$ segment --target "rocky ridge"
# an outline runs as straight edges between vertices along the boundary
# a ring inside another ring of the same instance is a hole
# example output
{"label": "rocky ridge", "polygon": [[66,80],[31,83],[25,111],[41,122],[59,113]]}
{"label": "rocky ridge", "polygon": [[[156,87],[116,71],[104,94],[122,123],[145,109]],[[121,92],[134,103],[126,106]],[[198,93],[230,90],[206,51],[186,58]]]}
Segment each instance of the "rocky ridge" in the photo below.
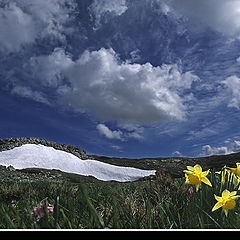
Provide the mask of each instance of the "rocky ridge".
{"label": "rocky ridge", "polygon": [[72,154],[82,159],[87,159],[88,157],[85,151],[78,147],[72,145],[66,144],[62,144],[51,141],[44,139],[36,137],[20,137],[16,138],[12,138],[0,139],[0,152],[3,151],[13,149],[13,148],[21,146],[25,144],[40,144],[45,146],[52,147],[57,150],[61,150]]}
{"label": "rocky ridge", "polygon": [[183,171],[188,166],[192,166],[196,164],[200,164],[203,169],[220,169],[226,165],[230,167],[235,167],[235,163],[240,162],[240,153],[234,153],[226,155],[215,155],[211,156],[194,158],[180,157],[156,158],[142,158],[136,159],[122,158],[102,156],[92,155],[87,155],[85,151],[80,148],[79,147],[67,144],[62,144],[35,137],[20,137],[18,138],[14,138],[0,139],[0,152],[3,151],[12,149],[16,147],[21,146],[25,144],[39,144],[55,148],[55,149],[65,151],[73,154],[81,159],[93,159],[110,164],[119,166],[132,167],[148,170],[164,171],[168,173],[173,177],[180,177],[184,176]]}

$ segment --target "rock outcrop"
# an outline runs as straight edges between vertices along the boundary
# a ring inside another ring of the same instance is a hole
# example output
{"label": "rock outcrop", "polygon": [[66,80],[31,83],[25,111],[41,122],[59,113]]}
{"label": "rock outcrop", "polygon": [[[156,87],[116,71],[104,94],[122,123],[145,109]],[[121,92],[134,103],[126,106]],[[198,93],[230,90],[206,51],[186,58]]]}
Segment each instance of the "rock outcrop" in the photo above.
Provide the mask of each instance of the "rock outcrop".
{"label": "rock outcrop", "polygon": [[21,137],[19,138],[9,138],[0,140],[0,152],[2,151],[9,150],[22,145],[27,144],[39,144],[55,148],[55,149],[65,151],[73,154],[81,159],[92,159],[111,164],[119,166],[132,167],[147,170],[151,170],[164,171],[168,173],[173,177],[180,177],[184,176],[183,170],[186,169],[186,166],[193,166],[196,164],[200,164],[204,170],[209,169],[220,169],[224,166],[235,167],[237,162],[240,162],[240,153],[236,153],[225,155],[218,155],[203,157],[193,158],[179,157],[157,158],[147,158],[135,159],[123,158],[111,157],[92,155],[87,155],[85,151],[80,148],[79,147],[67,144],[61,144],[40,138],[32,137]]}
{"label": "rock outcrop", "polygon": [[85,151],[78,147],[72,145],[66,144],[62,144],[50,141],[49,141],[45,139],[34,137],[20,137],[18,138],[12,138],[0,139],[0,152],[3,151],[13,149],[13,148],[21,146],[25,144],[40,144],[45,146],[52,147],[57,150],[61,150],[66,152],[71,153],[76,156],[82,159],[87,159],[88,157]]}

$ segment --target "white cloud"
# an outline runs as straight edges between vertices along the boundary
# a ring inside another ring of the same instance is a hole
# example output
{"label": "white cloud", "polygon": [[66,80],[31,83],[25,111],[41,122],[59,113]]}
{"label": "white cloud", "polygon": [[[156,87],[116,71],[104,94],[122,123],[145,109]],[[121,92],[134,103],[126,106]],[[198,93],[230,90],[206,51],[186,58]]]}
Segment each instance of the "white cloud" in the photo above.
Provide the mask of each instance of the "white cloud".
{"label": "white cloud", "polygon": [[6,0],[4,4],[0,8],[0,51],[15,52],[20,50],[22,45],[34,43],[36,39],[40,38],[49,37],[55,38],[59,41],[65,41],[65,32],[69,32],[71,30],[65,26],[66,22],[71,19],[70,12],[75,6],[72,0],[68,1],[69,5],[73,7],[68,8],[64,5],[67,1],[55,0],[41,1],[43,0],[12,0],[10,1]]}
{"label": "white cloud", "polygon": [[213,29],[226,35],[239,35],[240,31],[240,0],[200,0],[202,1],[196,0],[165,0],[175,11],[184,15],[190,18],[192,23],[193,19],[194,20],[198,21],[198,25],[203,24]]}
{"label": "white cloud", "polygon": [[202,147],[202,152],[201,156],[219,155],[225,155],[231,153],[227,147],[226,146],[218,147],[211,147],[210,145],[206,145]]}
{"label": "white cloud", "polygon": [[126,134],[127,139],[128,138],[131,138],[139,140],[142,140],[144,137],[140,134],[134,131],[132,132],[130,132]]}
{"label": "white cloud", "polygon": [[217,147],[213,147],[210,145],[206,145],[202,147],[202,154],[201,152],[200,156],[220,155],[224,155],[233,153],[238,152],[240,152],[240,141],[236,140],[232,140],[228,139],[224,142],[228,145],[224,146]]}
{"label": "white cloud", "polygon": [[123,133],[119,130],[115,130],[113,131],[109,129],[106,125],[102,124],[98,124],[97,127],[96,127],[100,134],[104,135],[106,138],[113,139],[123,140],[122,137]]}
{"label": "white cloud", "polygon": [[182,155],[179,151],[176,151],[172,153],[173,156],[178,157]]}
{"label": "white cloud", "polygon": [[126,132],[124,136],[126,137],[124,138],[131,138],[139,140],[143,140],[144,139],[143,135],[144,131],[144,127],[140,126],[139,124],[125,123],[118,123],[118,126],[124,130]]}
{"label": "white cloud", "polygon": [[[55,37],[60,40],[65,40],[64,32],[69,30],[64,26],[69,19],[71,19],[71,14],[70,16],[71,11],[76,7],[76,3],[72,0],[50,0],[46,1],[38,0],[12,0],[14,1],[29,14],[34,17],[34,20],[37,24],[39,28],[38,31],[41,37],[44,37],[48,35]],[[68,7],[65,6],[68,5]]]}
{"label": "white cloud", "polygon": [[43,95],[45,94],[38,92],[40,91],[35,91],[30,88],[31,87],[21,86],[14,86],[12,90],[11,89],[11,94],[17,95],[26,98],[31,99],[37,102],[43,103],[47,105],[51,105],[51,104],[48,99]]}
{"label": "white cloud", "polygon": [[240,152],[240,141],[236,140],[235,140],[233,144],[233,150],[232,148],[233,152]]}
{"label": "white cloud", "polygon": [[130,129],[122,128],[122,130],[118,129],[119,130],[112,130],[108,128],[105,124],[98,124],[96,128],[97,128],[98,132],[102,135],[103,135],[107,138],[112,139],[119,139],[117,140],[125,141],[131,138],[134,139],[138,140],[142,140],[145,138],[140,134],[143,133],[143,128],[141,127],[133,129],[134,128]]}
{"label": "white cloud", "polygon": [[13,2],[0,9],[0,51],[5,51],[9,52],[14,51],[19,51],[21,46],[24,44],[28,44],[34,42],[37,34],[33,20],[31,16],[23,12],[21,8],[20,8]]}
{"label": "white cloud", "polygon": [[116,120],[119,122],[141,124],[151,124],[163,119],[183,120],[186,118],[187,104],[190,95],[184,94],[184,91],[191,88],[192,82],[198,80],[196,76],[190,72],[182,73],[177,65],[165,65],[154,67],[150,63],[142,64],[132,64],[120,61],[116,53],[111,49],[105,49],[103,48],[98,51],[85,51],[78,60],[69,65],[64,71],[65,75],[70,82],[70,86],[61,86],[58,91],[61,95],[62,102],[69,104],[76,110],[83,112],[89,112],[101,119],[106,120]]}
{"label": "white cloud", "polygon": [[[150,63],[140,64],[135,64],[128,61],[122,62],[116,53],[113,49],[107,49],[103,48],[97,51],[90,51],[86,50],[79,58],[73,61],[71,55],[67,54],[63,48],[55,48],[51,55],[42,55],[30,58],[29,62],[26,62],[24,66],[31,78],[38,82],[42,89],[51,88],[58,97],[58,103],[72,108],[76,111],[90,113],[102,121],[115,121],[119,124],[147,125],[156,123],[162,120],[186,120],[188,108],[194,98],[191,91],[192,83],[198,80],[197,76],[190,72],[183,73],[180,67],[176,64],[163,65],[154,67]],[[129,137],[141,139],[142,133],[133,129],[129,131]]]}
{"label": "white cloud", "polygon": [[106,13],[110,13],[116,16],[119,16],[123,14],[128,8],[126,4],[126,0],[94,0],[92,4],[89,7],[90,12],[93,17],[94,15],[95,21],[95,26],[97,30],[101,25],[101,19],[104,17]]}
{"label": "white cloud", "polygon": [[35,57],[31,57],[29,63],[25,64],[26,67],[31,69],[32,73],[32,78],[35,79],[39,79],[42,85],[49,87],[58,87],[62,82],[64,76],[63,74],[64,70],[68,68],[73,63],[70,56],[67,55],[63,49],[59,48],[55,48],[52,54],[48,56],[43,55]]}
{"label": "white cloud", "polygon": [[188,140],[198,139],[205,138],[207,137],[216,135],[218,131],[218,128],[222,127],[221,126],[219,127],[215,125],[214,126],[208,127],[203,127],[199,130],[193,130],[189,131],[187,139]]}
{"label": "white cloud", "polygon": [[231,76],[229,77],[223,81],[222,82],[226,87],[227,92],[225,94],[229,100],[228,107],[233,107],[239,109],[240,105],[240,78],[239,78],[236,76]]}

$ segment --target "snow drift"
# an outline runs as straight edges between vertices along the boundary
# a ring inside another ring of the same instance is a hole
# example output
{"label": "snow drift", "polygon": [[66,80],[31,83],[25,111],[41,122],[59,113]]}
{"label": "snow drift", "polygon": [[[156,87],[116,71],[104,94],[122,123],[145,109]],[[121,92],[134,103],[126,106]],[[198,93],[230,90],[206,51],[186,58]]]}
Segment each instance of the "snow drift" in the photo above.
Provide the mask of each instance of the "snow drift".
{"label": "snow drift", "polygon": [[122,182],[130,181],[134,181],[146,176],[154,175],[156,171],[154,170],[145,170],[129,167],[122,167],[104,163],[96,160],[83,160],[77,157],[70,153],[41,145],[31,144],[26,144],[7,151],[0,152],[0,165],[7,166],[12,166],[17,169],[32,168],[55,169],[60,170],[64,172],[73,173],[86,176],[92,176],[100,180],[106,181],[110,181],[112,180]]}

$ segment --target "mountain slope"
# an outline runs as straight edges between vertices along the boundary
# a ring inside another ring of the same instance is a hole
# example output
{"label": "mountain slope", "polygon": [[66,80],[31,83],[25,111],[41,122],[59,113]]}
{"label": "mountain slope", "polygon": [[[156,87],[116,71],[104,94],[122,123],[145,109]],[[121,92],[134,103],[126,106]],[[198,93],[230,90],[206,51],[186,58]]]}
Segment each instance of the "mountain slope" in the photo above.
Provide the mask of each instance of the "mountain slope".
{"label": "mountain slope", "polygon": [[205,157],[191,158],[182,157],[154,158],[128,159],[130,158],[120,158],[103,156],[91,155],[86,154],[86,152],[79,147],[67,144],[61,144],[40,138],[28,137],[30,138],[23,137],[21,138],[16,138],[0,139],[0,152],[2,151],[9,150],[21,146],[25,144],[40,144],[44,146],[53,147],[54,149],[61,150],[74,155],[81,159],[90,159],[113,165],[120,166],[137,168],[147,170],[162,170],[167,172],[174,177],[179,177],[183,176],[183,170],[189,165],[199,164],[205,169],[214,168],[219,169],[225,165],[230,166],[235,166],[236,162],[240,162],[240,153],[235,153],[227,155],[217,155]]}
{"label": "mountain slope", "polygon": [[60,170],[64,172],[73,173],[85,176],[92,176],[100,180],[107,181],[117,181],[121,182],[134,181],[147,176],[156,174],[154,170],[144,170],[136,168],[127,167],[123,167],[112,165],[98,161],[94,160],[88,159],[83,160],[70,153],[61,150],[57,150],[52,147],[44,146],[40,144],[39,145],[33,144],[24,144],[24,145],[8,150],[4,151],[0,153],[0,164],[4,166],[12,166],[17,169],[33,168],[54,169]]}

